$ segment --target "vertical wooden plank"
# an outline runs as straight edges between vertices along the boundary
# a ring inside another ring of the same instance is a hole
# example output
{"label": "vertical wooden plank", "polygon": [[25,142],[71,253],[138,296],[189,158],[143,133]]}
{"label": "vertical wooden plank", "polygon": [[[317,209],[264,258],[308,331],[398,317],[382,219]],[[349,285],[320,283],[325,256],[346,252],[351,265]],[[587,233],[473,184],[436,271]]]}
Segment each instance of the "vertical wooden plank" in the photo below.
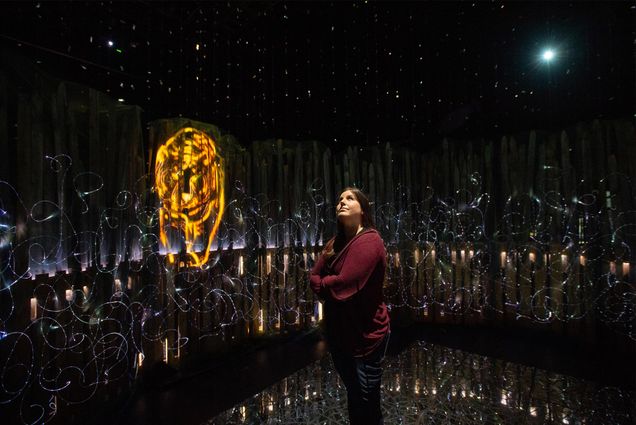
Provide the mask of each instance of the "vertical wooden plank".
{"label": "vertical wooden plank", "polygon": [[343,182],[343,187],[339,189],[338,190],[338,191],[343,189],[344,187],[348,187],[352,185],[350,178],[351,178],[349,171],[350,162],[348,154],[344,154],[344,157],[342,162]]}
{"label": "vertical wooden plank", "polygon": [[527,167],[527,152],[528,148],[527,144],[520,143],[517,144],[518,154],[516,161],[518,165],[517,175],[518,183],[518,194],[528,194],[528,186],[525,185],[528,180],[527,175],[528,172]]}
{"label": "vertical wooden plank", "polygon": [[[459,164],[455,163],[451,165],[451,175],[449,180],[453,181],[452,182],[452,192],[447,195],[450,197],[457,198],[459,194],[460,197],[464,195],[457,192],[460,188],[460,171]],[[461,201],[458,198],[457,201]]]}
{"label": "vertical wooden plank", "polygon": [[[26,226],[29,219],[28,212],[33,204],[34,198],[31,191],[26,189],[32,186],[30,170],[34,167],[33,160],[33,156],[30,148],[32,144],[32,135],[31,128],[32,116],[31,107],[28,96],[22,93],[18,93],[17,125],[17,138],[16,157],[17,163],[23,165],[16,168],[16,175],[13,183],[16,185],[16,190],[21,196],[25,209],[16,207],[16,225]],[[17,251],[14,255],[16,263],[14,272],[18,275],[25,273],[29,265],[29,255],[26,249]],[[29,239],[29,232],[18,232],[15,239],[17,247],[21,247],[23,242]]]}
{"label": "vertical wooden plank", "polygon": [[573,182],[571,177],[572,171],[570,160],[570,147],[569,139],[566,132],[562,130],[560,140],[560,160],[563,179],[562,182],[563,191],[563,195],[568,198],[572,195],[573,187]]}
{"label": "vertical wooden plank", "polygon": [[505,136],[501,138],[500,151],[500,158],[499,162],[501,166],[499,182],[500,181],[502,190],[501,194],[501,198],[497,206],[501,209],[505,203],[505,199],[511,194],[511,186],[509,176],[509,171],[508,167],[510,163],[510,159],[508,151],[508,140]]}
{"label": "vertical wooden plank", "polygon": [[533,196],[536,190],[535,191],[536,162],[535,164],[536,156],[536,133],[533,129],[529,134],[528,141],[528,147],[526,165],[526,169],[524,187],[529,195]]}
{"label": "vertical wooden plank", "polygon": [[296,156],[294,159],[294,201],[292,209],[291,214],[295,214],[297,212],[303,197],[303,188],[304,172],[303,168],[305,164],[305,161],[303,161],[303,145],[299,143],[296,147]]}
{"label": "vertical wooden plank", "polygon": [[424,201],[426,204],[422,206],[427,210],[429,209],[426,206],[427,201],[425,198],[426,188],[430,185],[429,180],[430,174],[432,170],[429,169],[430,165],[429,166],[430,162],[425,155],[421,155],[419,159],[419,170],[418,168],[419,177],[416,181],[420,184],[420,189],[418,192],[419,200],[420,202]]}
{"label": "vertical wooden plank", "polygon": [[[289,192],[284,184],[284,171],[283,148],[283,143],[282,139],[277,139],[276,142],[276,184],[275,192],[277,201],[282,203],[285,196],[285,192]],[[277,211],[277,218],[280,223],[281,220],[280,211]]]}
{"label": "vertical wooden plank", "polygon": [[368,165],[369,194],[371,202],[373,202],[371,208],[375,218],[376,209],[377,205],[376,184],[376,178],[374,168],[374,164],[372,163]]}
{"label": "vertical wooden plank", "polygon": [[348,159],[344,161],[345,171],[345,175],[348,175],[348,179],[345,178],[345,185],[359,186],[358,178],[356,170],[355,146],[348,146],[346,151],[347,151],[345,158]]}
{"label": "vertical wooden plank", "polygon": [[[319,148],[317,141],[313,141],[312,146],[313,158],[314,160],[312,164],[313,168],[312,167],[313,172],[312,174],[314,179],[318,179],[320,176],[321,162],[322,156],[321,152],[322,148],[322,144]],[[311,185],[313,186],[314,181],[310,181]]]}
{"label": "vertical wooden plank", "polygon": [[509,188],[510,192],[506,195],[517,196],[520,190],[520,171],[519,169],[521,165],[519,162],[519,156],[520,156],[516,140],[513,136],[508,139],[508,162]]}
{"label": "vertical wooden plank", "polygon": [[[53,155],[66,153],[71,154],[71,162],[74,161],[71,150],[77,146],[69,146],[68,139],[66,132],[67,117],[67,112],[66,91],[64,83],[60,83],[57,88],[57,92],[52,95],[49,104],[50,110],[46,110],[52,119],[53,147]],[[60,240],[60,249],[57,260],[63,269],[67,269],[68,265],[64,256],[69,252],[68,239],[71,235],[67,234],[67,220],[60,219],[58,225],[58,233]],[[66,202],[65,195],[66,189],[64,184],[66,175],[63,171],[56,174],[56,197],[60,212],[61,217],[65,217],[69,213],[66,209]]]}
{"label": "vertical wooden plank", "polygon": [[[51,146],[46,141],[44,123],[45,123],[44,116],[43,82],[39,76],[36,76],[34,87],[30,101],[31,105],[31,146],[28,147],[28,153],[32,158],[32,167],[26,170],[29,174],[30,186],[23,188],[22,193],[27,193],[31,195],[31,199],[27,206],[29,209],[36,202],[46,199],[55,199],[53,179],[45,179],[44,169],[46,168],[47,176],[50,171],[49,165],[49,161],[44,157],[51,154]],[[44,222],[38,222],[32,221],[30,226],[27,227],[30,236],[38,237],[50,234],[57,234],[56,229],[51,228],[52,221]],[[36,214],[41,213],[37,209]]]}
{"label": "vertical wooden plank", "polygon": [[[295,172],[294,150],[291,148],[286,148],[286,154],[287,160],[285,166],[288,172],[287,176],[284,180],[284,187],[292,189],[292,182],[289,180],[292,178],[291,174]],[[284,205],[282,215],[283,219],[287,217],[290,217],[293,210],[293,197],[293,190],[288,190],[284,192]]]}
{"label": "vertical wooden plank", "polygon": [[383,162],[381,158],[380,151],[378,147],[374,145],[373,152],[373,164],[376,164],[374,169],[376,177],[376,203],[379,205],[385,202],[385,179],[383,169]]}
{"label": "vertical wooden plank", "polygon": [[361,163],[361,176],[360,185],[363,190],[365,193],[369,193],[369,189],[368,168],[368,163],[366,160],[362,160]]}
{"label": "vertical wooden plank", "polygon": [[441,167],[441,172],[437,174],[438,178],[442,178],[442,191],[441,196],[446,197],[450,195],[451,191],[451,179],[452,175],[450,170],[451,168],[449,146],[448,140],[445,137],[442,142],[442,156],[440,165]]}
{"label": "vertical wooden plank", "polygon": [[[0,157],[0,180],[9,181],[11,176],[10,165],[11,160],[10,155],[8,136],[8,105],[7,82],[6,78],[2,72],[0,72],[0,152],[4,152]],[[14,181],[10,183],[16,184]]]}
{"label": "vertical wooden plank", "polygon": [[[89,154],[88,161],[88,171],[99,173],[102,155],[100,151],[101,131],[99,119],[99,114],[100,92],[89,88],[89,103],[88,112],[89,116],[88,141],[88,150]],[[91,209],[93,205],[104,205],[104,190],[100,190],[84,200],[87,204],[87,208]],[[90,213],[83,216],[86,218],[85,228],[98,229],[97,217]],[[100,250],[98,244],[96,251],[92,253],[91,264],[98,264],[100,259]]]}
{"label": "vertical wooden plank", "polygon": [[[628,175],[632,182],[636,182],[636,132],[632,122],[624,120],[618,120],[610,123],[616,137],[616,144],[619,149],[618,157],[625,159],[620,162],[624,164],[624,172]],[[626,205],[628,209],[632,209],[636,208],[636,200],[629,194],[629,190],[626,189],[624,195]]]}
{"label": "vertical wooden plank", "polygon": [[411,192],[412,190],[412,166],[411,168],[412,156],[409,154],[412,153],[404,149],[403,156],[403,161],[405,165],[404,170],[405,175],[404,190],[406,194],[406,208],[410,209],[412,198]]}
{"label": "vertical wooden plank", "polygon": [[384,188],[385,192],[384,199],[386,203],[390,204],[394,204],[394,195],[393,168],[393,153],[389,142],[387,142],[385,146],[385,161],[386,167],[385,183]]}
{"label": "vertical wooden plank", "polygon": [[546,140],[541,140],[538,144],[538,151],[536,165],[535,182],[534,186],[535,188],[535,192],[540,196],[544,196],[547,190],[545,184],[545,166],[547,165],[546,154]]}
{"label": "vertical wooden plank", "polygon": [[486,223],[486,231],[489,235],[493,233],[497,222],[497,207],[499,204],[497,198],[496,199],[497,194],[495,186],[495,178],[493,168],[494,163],[493,152],[493,142],[489,140],[490,141],[485,142],[483,152],[484,152],[483,165],[484,163],[483,187],[482,191],[488,194],[491,198],[490,203],[492,206],[487,210]]}
{"label": "vertical wooden plank", "polygon": [[465,183],[463,184],[467,185],[467,189],[472,187],[470,180],[470,176],[475,172],[476,172],[475,167],[476,162],[474,162],[474,144],[477,142],[472,141],[468,141],[466,149],[466,154],[465,173],[463,178]]}
{"label": "vertical wooden plank", "polygon": [[334,205],[337,201],[337,197],[341,194],[338,192],[344,188],[343,184],[342,175],[342,168],[338,159],[335,159],[334,163],[335,179],[334,184],[335,182],[334,192],[333,190],[334,198]]}
{"label": "vertical wooden plank", "polygon": [[327,206],[332,205],[332,200],[334,189],[332,185],[332,176],[333,170],[332,165],[331,152],[328,147],[323,153],[322,158],[323,175],[324,183],[324,189],[325,201]]}

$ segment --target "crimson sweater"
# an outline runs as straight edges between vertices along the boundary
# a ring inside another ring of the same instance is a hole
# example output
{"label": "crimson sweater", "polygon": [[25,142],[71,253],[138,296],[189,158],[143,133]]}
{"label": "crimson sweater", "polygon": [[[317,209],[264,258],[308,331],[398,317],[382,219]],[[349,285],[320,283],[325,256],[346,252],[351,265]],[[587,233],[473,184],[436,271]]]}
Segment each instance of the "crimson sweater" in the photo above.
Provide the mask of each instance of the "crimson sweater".
{"label": "crimson sweater", "polygon": [[390,329],[390,320],[382,291],[386,267],[386,251],[379,233],[373,229],[368,229],[354,236],[341,251],[332,258],[329,265],[322,255],[312,269],[310,275],[311,289],[324,300],[324,318],[327,340],[332,347],[346,352],[356,357],[364,356],[372,352],[381,342]]}

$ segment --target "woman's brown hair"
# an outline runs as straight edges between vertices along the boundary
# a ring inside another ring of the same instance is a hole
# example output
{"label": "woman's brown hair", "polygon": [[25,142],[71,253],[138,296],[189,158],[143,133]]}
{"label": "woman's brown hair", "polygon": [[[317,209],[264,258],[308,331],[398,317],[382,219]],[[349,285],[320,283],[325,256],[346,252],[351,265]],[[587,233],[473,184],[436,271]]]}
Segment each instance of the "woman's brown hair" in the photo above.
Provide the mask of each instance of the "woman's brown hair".
{"label": "woman's brown hair", "polygon": [[[355,187],[346,187],[339,193],[343,193],[347,191],[351,191],[361,207],[362,215],[362,223],[363,229],[368,229],[370,228],[375,229],[375,225],[368,197],[359,189]],[[326,260],[330,260],[333,256],[343,248],[345,244],[345,236],[344,227],[340,221],[337,221],[337,231],[335,236],[326,243],[322,253]]]}

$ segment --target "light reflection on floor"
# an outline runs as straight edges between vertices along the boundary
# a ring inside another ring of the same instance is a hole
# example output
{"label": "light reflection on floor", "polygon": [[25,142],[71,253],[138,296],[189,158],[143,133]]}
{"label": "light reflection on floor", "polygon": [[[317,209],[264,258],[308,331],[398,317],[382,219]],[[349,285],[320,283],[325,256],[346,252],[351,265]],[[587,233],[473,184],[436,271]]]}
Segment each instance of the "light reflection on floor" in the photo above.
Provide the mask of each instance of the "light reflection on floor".
{"label": "light reflection on floor", "polygon": [[[386,356],[383,380],[383,407],[386,424],[472,424],[476,423],[499,424],[632,424],[636,422],[636,393],[546,371],[418,341],[397,356]],[[322,359],[229,410],[207,421],[205,425],[238,424],[346,424],[346,399],[344,388],[335,372],[330,356],[326,355]]]}

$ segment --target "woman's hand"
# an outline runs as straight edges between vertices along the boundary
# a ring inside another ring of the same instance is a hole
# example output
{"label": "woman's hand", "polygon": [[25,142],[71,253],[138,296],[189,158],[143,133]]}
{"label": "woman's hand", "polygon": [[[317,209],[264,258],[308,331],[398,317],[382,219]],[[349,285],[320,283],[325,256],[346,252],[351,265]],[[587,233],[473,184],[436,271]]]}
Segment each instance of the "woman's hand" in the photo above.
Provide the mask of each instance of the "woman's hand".
{"label": "woman's hand", "polygon": [[320,275],[319,275],[314,274],[310,275],[310,286],[312,290],[315,294],[320,296],[320,294],[322,291],[324,287],[321,285],[322,279]]}

